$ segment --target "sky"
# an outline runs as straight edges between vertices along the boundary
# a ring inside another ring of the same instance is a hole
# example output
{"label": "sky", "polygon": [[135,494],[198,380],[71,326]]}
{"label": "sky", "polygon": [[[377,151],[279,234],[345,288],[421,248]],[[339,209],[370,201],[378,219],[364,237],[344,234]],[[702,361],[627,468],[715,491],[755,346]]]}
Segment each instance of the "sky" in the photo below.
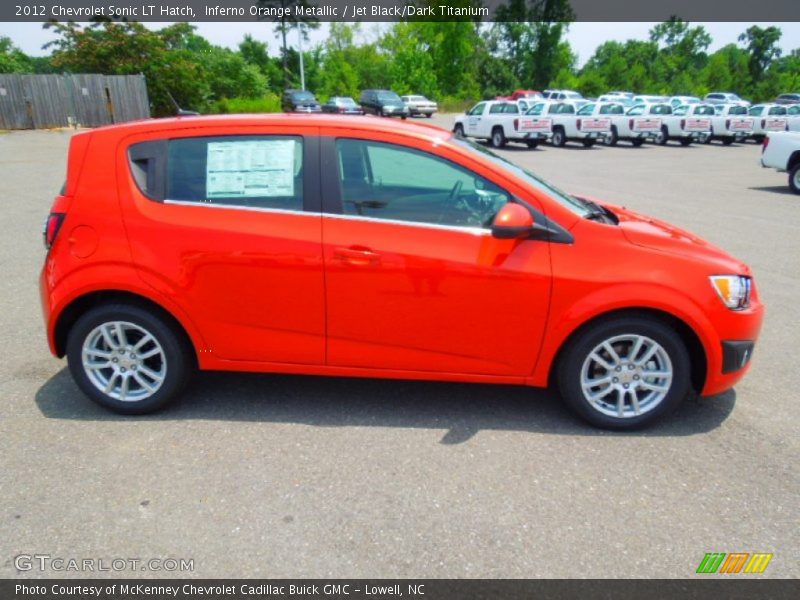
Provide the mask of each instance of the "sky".
{"label": "sky", "polygon": [[[649,31],[656,23],[629,22],[599,23],[594,22],[578,22],[570,25],[567,38],[578,57],[578,67],[591,57],[598,45],[608,40],[647,39]],[[196,23],[199,33],[215,44],[235,49],[246,33],[250,33],[254,38],[269,44],[271,54],[278,54],[279,43],[274,33],[274,24],[251,22],[237,23],[205,23]],[[41,48],[45,43],[53,38],[52,32],[42,29],[41,23],[18,23],[0,22],[0,36],[10,37],[17,46],[29,55],[42,55],[48,53]],[[704,26],[714,40],[709,49],[712,52],[727,44],[737,42],[738,35],[753,23],[727,22],[693,23]],[[755,23],[763,28],[772,25],[782,28],[783,33],[780,44],[784,53],[800,47],[800,22],[785,23]],[[361,28],[362,40],[375,40],[388,25],[384,23],[364,23]],[[320,29],[310,32],[310,44],[322,42],[327,36],[327,24],[323,23]],[[160,28],[169,23],[147,23],[147,27]],[[298,34],[291,34],[290,43],[296,47]]]}

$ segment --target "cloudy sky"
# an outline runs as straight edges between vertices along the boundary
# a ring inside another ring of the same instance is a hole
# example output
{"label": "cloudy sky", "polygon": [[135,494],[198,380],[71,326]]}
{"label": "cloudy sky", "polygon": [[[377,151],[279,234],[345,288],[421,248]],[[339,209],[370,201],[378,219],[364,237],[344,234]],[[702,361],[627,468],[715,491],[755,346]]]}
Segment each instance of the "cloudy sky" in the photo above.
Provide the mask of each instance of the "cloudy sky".
{"label": "cloudy sky", "polygon": [[[639,22],[609,23],[580,22],[571,24],[568,36],[569,42],[579,57],[579,65],[583,64],[593,53],[597,46],[607,40],[647,39],[649,30],[656,24]],[[250,33],[255,38],[268,43],[272,53],[276,54],[279,46],[272,24],[255,23],[197,23],[198,32],[215,44],[235,48],[246,33]],[[34,55],[46,54],[41,47],[53,37],[50,31],[43,30],[40,23],[16,23],[0,22],[0,36],[8,36],[26,53]],[[713,23],[695,23],[704,26],[713,38],[711,52],[729,43],[735,43],[738,37],[751,23]],[[784,30],[780,44],[785,54],[800,46],[800,23],[756,23],[763,27],[774,25]],[[375,39],[387,25],[382,23],[364,23],[362,27],[362,36],[367,39]],[[311,33],[311,43],[323,41],[327,35],[327,24],[323,24],[320,29]],[[148,27],[159,28],[168,23],[148,23]],[[296,33],[290,41],[296,46],[297,40]]]}

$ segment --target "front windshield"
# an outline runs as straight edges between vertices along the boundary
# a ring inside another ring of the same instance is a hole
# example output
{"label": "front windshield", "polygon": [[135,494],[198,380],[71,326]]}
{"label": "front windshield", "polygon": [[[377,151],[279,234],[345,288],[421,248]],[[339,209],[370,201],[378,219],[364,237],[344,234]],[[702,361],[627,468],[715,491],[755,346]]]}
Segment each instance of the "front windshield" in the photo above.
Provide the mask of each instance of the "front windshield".
{"label": "front windshield", "polygon": [[460,147],[488,160],[501,169],[521,179],[582,218],[591,213],[592,209],[584,202],[567,194],[528,171],[495,154],[486,148],[470,140],[452,137],[451,142]]}
{"label": "front windshield", "polygon": [[355,106],[356,102],[350,97],[340,97],[336,99],[336,103],[339,105],[346,106]]}
{"label": "front windshield", "polygon": [[292,98],[296,101],[314,101],[314,97],[312,93],[307,91],[300,91],[292,93]]}
{"label": "front windshield", "polygon": [[401,102],[400,97],[396,93],[392,92],[381,92],[378,94],[378,98],[383,101],[390,101]]}

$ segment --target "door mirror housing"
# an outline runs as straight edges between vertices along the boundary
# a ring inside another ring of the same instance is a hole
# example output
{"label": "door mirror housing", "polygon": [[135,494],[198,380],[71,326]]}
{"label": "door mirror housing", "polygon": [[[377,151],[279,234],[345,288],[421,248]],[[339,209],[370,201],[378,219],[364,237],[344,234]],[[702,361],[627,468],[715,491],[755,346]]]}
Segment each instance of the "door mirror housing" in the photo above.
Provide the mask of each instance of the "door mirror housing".
{"label": "door mirror housing", "polygon": [[504,205],[497,214],[494,219],[491,230],[493,236],[499,239],[519,239],[527,237],[531,235],[534,229],[534,220],[530,211],[522,205],[517,203],[509,202]]}

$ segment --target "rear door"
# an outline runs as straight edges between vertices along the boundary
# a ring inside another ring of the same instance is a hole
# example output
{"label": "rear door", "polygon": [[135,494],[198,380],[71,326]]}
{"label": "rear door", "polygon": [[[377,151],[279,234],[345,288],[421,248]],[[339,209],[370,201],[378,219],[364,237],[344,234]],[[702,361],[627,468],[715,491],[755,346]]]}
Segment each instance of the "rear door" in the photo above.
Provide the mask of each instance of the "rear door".
{"label": "rear door", "polygon": [[520,377],[532,372],[546,321],[551,286],[549,244],[535,241],[500,240],[491,236],[489,226],[496,211],[512,197],[485,167],[476,171],[445,157],[456,154],[434,144],[364,131],[355,138],[331,129],[329,136],[324,132],[321,140],[326,211],[323,218],[323,242],[326,266],[328,363],[334,366]]}
{"label": "rear door", "polygon": [[324,294],[318,166],[318,140],[316,128],[288,127],[233,127],[225,128],[182,129],[129,138],[120,152],[118,185],[126,228],[130,237],[132,257],[145,283],[177,300],[201,331],[207,347],[202,350],[226,360],[312,364],[324,363]]}

